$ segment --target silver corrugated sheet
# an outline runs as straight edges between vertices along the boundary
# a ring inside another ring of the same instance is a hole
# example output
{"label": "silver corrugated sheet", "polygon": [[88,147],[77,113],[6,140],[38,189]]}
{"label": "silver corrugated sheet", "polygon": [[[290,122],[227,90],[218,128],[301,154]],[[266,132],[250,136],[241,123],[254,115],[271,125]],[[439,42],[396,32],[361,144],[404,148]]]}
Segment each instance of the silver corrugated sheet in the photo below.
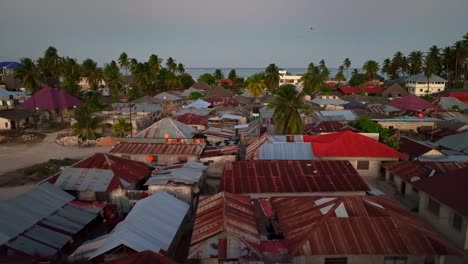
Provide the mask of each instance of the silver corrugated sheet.
{"label": "silver corrugated sheet", "polygon": [[261,160],[314,160],[315,158],[313,154],[312,147],[310,143],[267,143],[259,147],[258,153],[258,158]]}
{"label": "silver corrugated sheet", "polygon": [[57,249],[60,249],[73,238],[71,237],[66,235],[46,228],[36,225],[25,233],[22,235],[27,237],[41,242]]}
{"label": "silver corrugated sheet", "polygon": [[19,251],[22,252],[26,253],[30,255],[51,256],[55,254],[58,250],[52,247],[50,247],[23,236],[19,236],[17,239],[7,244],[9,247]]}
{"label": "silver corrugated sheet", "polygon": [[55,215],[61,216],[70,220],[82,226],[86,225],[94,219],[95,219],[97,214],[94,214],[85,210],[84,210],[72,205],[66,205],[66,206],[55,213]]}
{"label": "silver corrugated sheet", "polygon": [[63,190],[67,190],[84,191],[89,190],[97,192],[105,192],[107,189],[114,176],[113,170],[94,169],[74,168],[65,168],[61,173],[56,182],[55,181],[55,186],[62,188]]}

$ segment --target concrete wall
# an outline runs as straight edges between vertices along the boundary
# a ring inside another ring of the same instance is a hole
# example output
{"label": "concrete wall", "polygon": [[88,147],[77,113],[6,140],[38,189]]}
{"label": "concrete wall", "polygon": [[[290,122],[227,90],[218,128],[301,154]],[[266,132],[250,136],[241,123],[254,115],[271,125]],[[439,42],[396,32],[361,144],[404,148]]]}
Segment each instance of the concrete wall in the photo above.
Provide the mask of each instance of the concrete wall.
{"label": "concrete wall", "polygon": [[[452,225],[454,210],[445,205],[440,203],[439,216],[436,216],[427,210],[428,201],[429,197],[426,193],[420,192],[419,215],[427,221],[432,225],[440,232],[444,234],[448,239],[464,250],[468,250],[468,221],[467,217],[463,217],[461,231],[456,230]],[[432,199],[436,201],[438,200]]]}
{"label": "concrete wall", "polygon": [[206,174],[211,176],[212,175],[221,175],[223,171],[225,163],[237,160],[235,155],[228,155],[226,156],[221,156],[202,158],[201,157],[200,162],[209,162],[208,168],[206,170]]}
{"label": "concrete wall", "polygon": [[[350,255],[348,256],[305,256],[295,257],[292,259],[292,263],[297,264],[325,264],[325,258],[334,258],[347,257],[347,264],[383,264],[385,256],[381,255]],[[426,256],[407,256],[408,258],[406,264],[422,264],[426,261]],[[443,257],[435,257],[435,264],[443,264]]]}
{"label": "concrete wall", "polygon": [[436,127],[435,121],[392,121],[394,122],[389,121],[378,121],[378,125],[379,124],[384,128],[390,129],[388,128],[392,127],[393,129],[397,129],[407,131],[411,130],[416,131],[418,127]]}
{"label": "concrete wall", "polygon": [[445,90],[445,82],[439,83],[431,82],[433,83],[429,83],[429,92],[427,83],[406,83],[406,89],[407,87],[409,93],[414,94],[420,96],[424,96],[422,95],[437,93]]}

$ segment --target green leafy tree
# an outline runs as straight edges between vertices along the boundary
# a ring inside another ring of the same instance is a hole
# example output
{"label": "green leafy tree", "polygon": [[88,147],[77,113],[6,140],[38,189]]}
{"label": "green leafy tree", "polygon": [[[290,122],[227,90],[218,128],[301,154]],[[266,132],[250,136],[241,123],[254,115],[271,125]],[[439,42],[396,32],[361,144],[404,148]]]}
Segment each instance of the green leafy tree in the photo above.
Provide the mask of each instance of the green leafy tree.
{"label": "green leafy tree", "polygon": [[379,133],[379,137],[381,140],[383,142],[389,146],[395,149],[398,149],[398,140],[394,139],[391,138],[391,135],[390,130],[384,128],[379,124],[375,122],[367,117],[361,117],[354,121],[349,123],[349,125],[363,132],[374,133]]}
{"label": "green leafy tree", "polygon": [[112,60],[110,64],[106,64],[104,68],[103,76],[107,86],[110,90],[111,95],[114,100],[117,99],[119,94],[123,87],[122,83],[121,82],[121,75],[120,70],[116,62]]}
{"label": "green leafy tree", "polygon": [[258,99],[263,93],[266,90],[267,86],[264,79],[264,75],[261,73],[256,73],[251,76],[246,80],[246,84],[247,84],[245,88],[246,91],[250,92],[257,102]]}
{"label": "green leafy tree", "polygon": [[38,60],[38,65],[42,72],[45,81],[49,86],[53,87],[57,87],[60,81],[60,78],[62,74],[63,58],[59,56],[56,48],[51,46],[44,53],[43,57]]}
{"label": "green leafy tree", "polygon": [[213,75],[215,79],[215,81],[220,81],[218,80],[224,79],[224,75],[222,71],[220,69],[216,69]]}
{"label": "green leafy tree", "polygon": [[181,63],[180,62],[177,66],[176,72],[180,74],[186,73],[185,72],[185,66]]}
{"label": "green leafy tree", "polygon": [[329,79],[330,73],[330,72],[326,65],[324,60],[322,59],[319,63],[320,74],[321,74],[323,80],[326,81]]}
{"label": "green leafy tree", "polygon": [[20,62],[21,62],[19,66],[14,70],[14,76],[20,80],[21,80],[22,86],[28,90],[32,94],[38,91],[40,88],[42,81],[41,75],[39,70],[34,61],[29,58],[22,58]]}
{"label": "green leafy tree", "polygon": [[199,82],[204,82],[211,86],[214,86],[216,82],[216,78],[211,74],[210,73],[207,73],[200,75],[198,79],[196,80]]}
{"label": "green leafy tree", "polygon": [[453,47],[447,46],[442,51],[441,57],[441,61],[443,68],[443,73],[444,71],[443,77],[445,77],[449,82],[450,85],[451,75],[451,67],[453,67],[454,56],[454,52],[452,48]]}
{"label": "green leafy tree", "polygon": [[175,73],[176,73],[177,68],[177,64],[175,60],[171,57],[169,57],[166,62],[166,67],[170,72]]}
{"label": "green leafy tree", "polygon": [[345,68],[347,73],[346,74],[346,78],[348,81],[349,77],[349,69],[351,65],[351,60],[349,58],[345,58],[344,62],[343,60],[343,65]]}
{"label": "green leafy tree", "polygon": [[235,69],[233,69],[229,72],[228,76],[228,80],[229,79],[235,83],[238,77]]}
{"label": "green leafy tree", "polygon": [[89,85],[90,85],[91,89],[97,89],[100,83],[103,79],[103,73],[102,69],[98,67],[96,62],[91,59],[87,59],[83,61],[82,66],[82,73],[83,77],[86,77]]}
{"label": "green leafy tree", "polygon": [[418,74],[422,72],[423,54],[421,51],[414,51],[409,54],[409,62],[410,66],[409,67],[409,71],[410,75],[414,75]]}
{"label": "green leafy tree", "polygon": [[132,87],[129,91],[128,96],[128,100],[131,101],[135,100],[142,97],[141,91],[140,91],[139,87]]}
{"label": "green leafy tree", "polygon": [[335,76],[336,80],[341,83],[344,79],[345,80],[344,70],[344,66],[342,65],[341,65],[338,70],[337,74]]}
{"label": "green leafy tree", "polygon": [[121,117],[117,119],[117,123],[113,125],[112,129],[113,131],[114,136],[119,137],[125,137],[129,134],[131,133],[132,128],[131,124],[126,122],[125,118]]}
{"label": "green leafy tree", "polygon": [[430,93],[430,83],[429,81],[431,77],[437,70],[436,62],[432,61],[435,59],[433,57],[429,56],[427,56],[424,62],[423,70],[424,76],[425,76],[427,80],[427,84],[426,95],[429,95]]}
{"label": "green leafy tree", "polygon": [[190,94],[188,98],[191,100],[196,100],[203,97],[204,95],[200,92],[194,92],[190,93]]}
{"label": "green leafy tree", "polygon": [[184,74],[180,75],[180,81],[183,89],[187,89],[191,87],[195,84],[195,82],[192,77],[192,76],[187,73],[182,73]]}
{"label": "green leafy tree", "polygon": [[366,80],[366,76],[364,74],[358,73],[353,73],[350,80],[349,81],[349,85],[352,86],[360,86],[364,84],[365,84]]}
{"label": "green leafy tree", "polygon": [[275,64],[270,64],[270,65],[266,67],[264,76],[265,82],[265,83],[270,91],[272,91],[278,88],[279,86],[279,82],[280,78],[279,69]]}
{"label": "green leafy tree", "polygon": [[375,61],[371,60],[367,61],[366,61],[363,66],[363,71],[364,69],[365,74],[369,81],[372,81],[375,77],[376,73],[378,72],[380,68],[379,64]]}
{"label": "green leafy tree", "polygon": [[435,74],[440,75],[442,67],[441,66],[440,49],[435,45],[433,45],[429,50],[426,56],[426,58],[428,57],[433,65],[434,72],[432,73]]}
{"label": "green leafy tree", "polygon": [[[125,70],[125,76],[128,76],[128,70],[129,70],[131,66],[131,62],[129,57],[128,56],[125,52],[122,52],[119,57],[118,60],[118,64],[120,68]],[[129,84],[127,83],[124,85],[128,86]]]}
{"label": "green leafy tree", "polygon": [[88,106],[82,106],[75,109],[74,113],[74,117],[76,122],[72,126],[72,130],[75,135],[84,140],[93,140],[97,139],[99,135],[96,132],[97,129],[101,127],[101,121],[99,117],[94,116],[93,112]]}
{"label": "green leafy tree", "polygon": [[303,133],[304,126],[303,121],[301,116],[301,112],[308,112],[312,109],[304,102],[303,98],[305,94],[301,92],[297,92],[295,86],[290,84],[286,84],[279,87],[274,93],[276,96],[275,101],[269,104],[269,108],[274,110],[273,118],[275,122],[277,129],[284,134],[299,134]]}
{"label": "green leafy tree", "polygon": [[393,79],[398,79],[402,74],[402,70],[404,63],[404,56],[402,52],[398,51],[397,51],[394,55],[392,59],[392,65],[391,69],[394,71],[389,75],[392,75]]}
{"label": "green leafy tree", "polygon": [[328,77],[323,75],[323,73],[320,69],[320,67],[316,66],[312,63],[310,63],[307,72],[301,77],[301,81],[303,85],[303,90],[306,94],[310,94],[323,91],[327,85],[326,85],[325,81],[329,78]]}

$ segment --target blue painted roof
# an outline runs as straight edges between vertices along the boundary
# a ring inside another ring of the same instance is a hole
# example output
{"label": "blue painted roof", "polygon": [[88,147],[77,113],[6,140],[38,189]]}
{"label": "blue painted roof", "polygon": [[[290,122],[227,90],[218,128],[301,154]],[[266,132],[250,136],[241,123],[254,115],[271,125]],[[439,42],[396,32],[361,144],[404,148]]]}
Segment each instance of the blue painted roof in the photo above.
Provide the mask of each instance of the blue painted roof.
{"label": "blue painted roof", "polygon": [[0,62],[0,68],[4,68],[4,67],[6,68],[13,69],[21,65],[20,63],[16,62]]}

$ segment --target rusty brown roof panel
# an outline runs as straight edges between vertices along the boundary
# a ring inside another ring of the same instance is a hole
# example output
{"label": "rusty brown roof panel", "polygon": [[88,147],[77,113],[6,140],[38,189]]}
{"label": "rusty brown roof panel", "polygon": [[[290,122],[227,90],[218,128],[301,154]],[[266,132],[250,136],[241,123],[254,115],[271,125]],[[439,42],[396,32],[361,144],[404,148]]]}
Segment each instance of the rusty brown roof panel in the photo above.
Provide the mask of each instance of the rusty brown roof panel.
{"label": "rusty brown roof panel", "polygon": [[315,192],[326,192],[367,191],[369,188],[349,162],[345,161],[312,161],[298,160],[294,161],[288,160],[252,160],[250,161],[237,161],[226,164],[220,186],[220,191],[225,191],[238,194],[257,193],[292,193]]}
{"label": "rusty brown roof panel", "polygon": [[159,155],[195,155],[199,156],[202,152],[204,148],[205,144],[188,144],[166,143],[146,143],[124,142],[120,142],[112,149],[111,149],[110,153],[138,154]]}

